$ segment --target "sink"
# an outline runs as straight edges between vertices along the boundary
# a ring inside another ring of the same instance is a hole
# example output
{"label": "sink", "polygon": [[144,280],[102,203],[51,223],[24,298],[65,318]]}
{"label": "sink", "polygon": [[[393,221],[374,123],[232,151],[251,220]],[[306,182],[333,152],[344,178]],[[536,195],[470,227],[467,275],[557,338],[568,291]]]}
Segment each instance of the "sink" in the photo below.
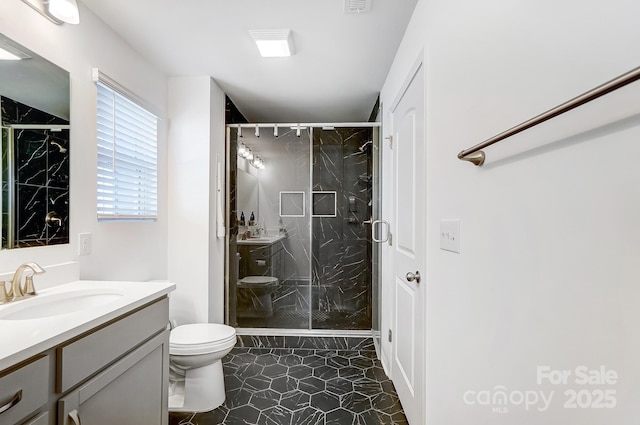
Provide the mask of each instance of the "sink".
{"label": "sink", "polygon": [[281,240],[285,238],[285,235],[279,234],[279,235],[255,237],[244,239],[238,238],[237,241],[238,245],[255,245],[268,244],[272,244]]}
{"label": "sink", "polygon": [[21,320],[40,319],[70,314],[102,306],[118,300],[125,295],[124,291],[119,290],[115,288],[94,288],[90,289],[80,289],[68,292],[38,295],[33,297],[0,307],[0,320]]}

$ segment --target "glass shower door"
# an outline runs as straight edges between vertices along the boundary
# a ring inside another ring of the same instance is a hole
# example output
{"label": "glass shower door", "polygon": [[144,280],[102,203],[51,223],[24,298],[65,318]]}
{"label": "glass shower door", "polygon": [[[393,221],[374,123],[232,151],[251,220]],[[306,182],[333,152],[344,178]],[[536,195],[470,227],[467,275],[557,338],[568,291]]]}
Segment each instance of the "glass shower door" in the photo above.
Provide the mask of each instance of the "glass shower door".
{"label": "glass shower door", "polygon": [[370,226],[367,222],[372,217],[372,175],[373,129],[369,127],[353,128],[313,128],[312,207],[312,314],[311,329],[354,330],[372,330],[372,246]]}
{"label": "glass shower door", "polygon": [[[296,130],[280,127],[278,135],[271,129],[261,129],[258,135],[246,129],[240,138],[236,129],[231,129],[232,145],[251,151],[251,155],[246,157],[236,154],[237,179],[235,198],[231,203],[233,211],[231,217],[237,230],[231,232],[230,259],[235,254],[237,269],[230,272],[229,293],[230,323],[243,328],[309,329],[310,293],[310,228],[309,216],[310,184],[310,138],[308,129],[301,129],[299,136]],[[254,167],[252,157],[260,157],[264,163],[264,168]]]}

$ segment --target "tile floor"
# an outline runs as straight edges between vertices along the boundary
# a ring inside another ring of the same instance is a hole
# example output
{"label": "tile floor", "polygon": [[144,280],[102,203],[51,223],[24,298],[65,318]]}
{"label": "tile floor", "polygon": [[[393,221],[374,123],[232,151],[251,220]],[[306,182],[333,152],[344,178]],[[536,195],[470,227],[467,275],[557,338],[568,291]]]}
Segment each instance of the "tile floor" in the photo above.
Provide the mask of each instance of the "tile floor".
{"label": "tile floor", "polygon": [[217,424],[236,425],[365,425],[408,424],[392,383],[386,376],[376,356],[372,340],[364,338],[270,337],[252,337],[242,336],[232,351],[223,361],[227,398],[222,406],[210,412],[200,413],[170,413],[169,425],[210,425]]}

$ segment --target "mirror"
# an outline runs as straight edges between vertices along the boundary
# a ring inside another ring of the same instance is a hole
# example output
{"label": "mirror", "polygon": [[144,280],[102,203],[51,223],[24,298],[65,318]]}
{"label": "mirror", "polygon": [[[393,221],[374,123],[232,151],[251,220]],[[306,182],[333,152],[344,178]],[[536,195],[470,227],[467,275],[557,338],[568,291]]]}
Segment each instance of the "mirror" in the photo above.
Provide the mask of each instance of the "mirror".
{"label": "mirror", "polygon": [[70,82],[69,73],[0,33],[0,121],[2,132],[0,143],[0,210],[3,217],[0,221],[1,249],[69,243],[69,142]]}
{"label": "mirror", "polygon": [[[258,177],[238,167],[237,182],[237,210],[239,215],[244,211],[246,221],[248,224],[251,212],[254,212],[256,217],[260,217],[259,212],[259,186]],[[238,220],[241,218],[238,215]]]}

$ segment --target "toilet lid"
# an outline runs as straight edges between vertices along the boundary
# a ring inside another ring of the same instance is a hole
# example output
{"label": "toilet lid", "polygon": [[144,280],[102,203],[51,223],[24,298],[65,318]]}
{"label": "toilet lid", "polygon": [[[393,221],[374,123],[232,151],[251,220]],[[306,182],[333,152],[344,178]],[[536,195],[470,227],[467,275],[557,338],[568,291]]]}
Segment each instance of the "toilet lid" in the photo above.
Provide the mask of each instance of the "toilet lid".
{"label": "toilet lid", "polygon": [[197,324],[191,324],[178,326],[170,332],[170,347],[184,347],[182,348],[193,347],[214,346],[220,343],[224,343],[232,339],[235,341],[235,328],[226,325],[210,323],[201,323]]}
{"label": "toilet lid", "polygon": [[275,277],[269,276],[246,276],[240,280],[241,282],[249,284],[264,284],[277,283],[278,281],[279,280]]}

